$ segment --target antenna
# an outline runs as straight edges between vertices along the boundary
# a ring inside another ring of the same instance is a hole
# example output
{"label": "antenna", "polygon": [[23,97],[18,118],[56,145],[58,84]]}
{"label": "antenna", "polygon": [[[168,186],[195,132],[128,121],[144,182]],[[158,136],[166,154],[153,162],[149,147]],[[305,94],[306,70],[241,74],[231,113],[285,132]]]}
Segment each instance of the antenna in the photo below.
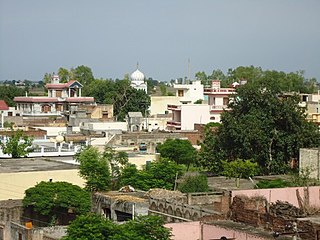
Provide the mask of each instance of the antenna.
{"label": "antenna", "polygon": [[190,80],[190,58],[188,58],[188,81],[189,79],[188,83]]}

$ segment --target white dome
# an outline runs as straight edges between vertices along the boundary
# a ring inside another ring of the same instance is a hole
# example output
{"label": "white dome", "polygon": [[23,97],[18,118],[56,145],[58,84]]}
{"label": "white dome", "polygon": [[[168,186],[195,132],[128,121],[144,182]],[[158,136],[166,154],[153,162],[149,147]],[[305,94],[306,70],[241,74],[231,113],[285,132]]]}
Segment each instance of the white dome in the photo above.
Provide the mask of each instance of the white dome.
{"label": "white dome", "polygon": [[137,69],[137,70],[133,72],[130,76],[131,80],[134,81],[144,81],[145,77],[143,73]]}

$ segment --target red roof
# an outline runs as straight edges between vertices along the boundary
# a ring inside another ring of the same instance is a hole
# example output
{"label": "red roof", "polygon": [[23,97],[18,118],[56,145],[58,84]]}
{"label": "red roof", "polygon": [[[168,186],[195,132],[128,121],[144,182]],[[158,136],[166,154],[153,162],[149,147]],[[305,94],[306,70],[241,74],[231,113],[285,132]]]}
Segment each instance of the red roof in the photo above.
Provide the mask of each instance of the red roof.
{"label": "red roof", "polygon": [[0,100],[0,110],[9,110],[9,108],[5,101],[4,100]]}
{"label": "red roof", "polygon": [[90,102],[94,102],[94,97],[74,97],[66,98],[48,97],[15,97],[14,100],[16,102],[36,103],[41,103],[56,102],[66,102],[73,103]]}
{"label": "red roof", "polygon": [[49,84],[50,83],[46,84],[46,88],[49,89],[62,89],[70,87],[72,84],[77,83],[81,86],[82,86],[78,81],[74,80],[70,80],[70,81],[66,83],[63,83]]}

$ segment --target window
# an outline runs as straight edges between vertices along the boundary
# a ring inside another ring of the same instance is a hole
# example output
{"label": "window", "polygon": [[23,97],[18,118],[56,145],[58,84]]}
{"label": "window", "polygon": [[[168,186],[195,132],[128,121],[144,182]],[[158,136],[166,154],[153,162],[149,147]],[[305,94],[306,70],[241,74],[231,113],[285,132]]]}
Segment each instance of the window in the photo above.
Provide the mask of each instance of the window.
{"label": "window", "polygon": [[178,90],[178,95],[179,97],[183,97],[184,95],[184,91],[182,90]]}

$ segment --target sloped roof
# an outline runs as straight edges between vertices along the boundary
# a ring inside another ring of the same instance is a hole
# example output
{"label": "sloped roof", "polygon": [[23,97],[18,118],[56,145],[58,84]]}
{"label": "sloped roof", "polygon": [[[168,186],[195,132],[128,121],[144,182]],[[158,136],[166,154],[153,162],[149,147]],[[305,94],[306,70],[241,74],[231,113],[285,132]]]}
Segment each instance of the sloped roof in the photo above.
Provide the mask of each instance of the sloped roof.
{"label": "sloped roof", "polygon": [[4,100],[0,100],[0,110],[9,110],[9,108],[7,104]]}

